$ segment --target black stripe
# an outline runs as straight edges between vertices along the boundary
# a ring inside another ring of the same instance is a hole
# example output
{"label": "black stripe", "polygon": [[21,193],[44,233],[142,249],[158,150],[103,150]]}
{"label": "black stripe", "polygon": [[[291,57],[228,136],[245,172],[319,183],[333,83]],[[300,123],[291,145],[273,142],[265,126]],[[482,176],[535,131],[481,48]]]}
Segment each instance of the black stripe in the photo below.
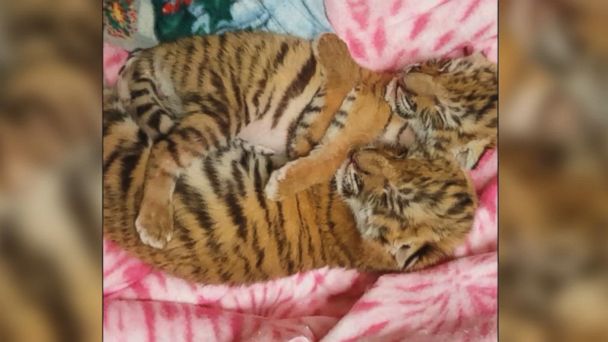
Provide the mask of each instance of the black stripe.
{"label": "black stripe", "polygon": [[267,69],[263,71],[263,72],[262,78],[258,81],[256,85],[257,89],[252,98],[252,102],[254,106],[255,108],[256,106],[256,117],[259,117],[258,109],[259,105],[259,99],[262,94],[265,90],[268,79],[268,71]]}
{"label": "black stripe", "polygon": [[285,58],[289,50],[289,46],[286,41],[282,42],[278,53],[275,58],[272,64],[275,69],[282,65]]}
{"label": "black stripe", "polygon": [[114,109],[104,109],[102,118],[103,126],[103,133],[102,131],[104,137],[108,135],[110,129],[113,125],[123,121],[127,119],[128,115],[120,110]]}
{"label": "black stripe", "polygon": [[347,111],[343,109],[340,109],[335,115],[335,116],[333,117],[338,118],[344,117],[348,115]]}
{"label": "black stripe", "polygon": [[213,147],[218,147],[219,143],[218,137],[216,135],[210,127],[206,127],[205,130],[206,137],[208,137],[208,139]]}
{"label": "black stripe", "polygon": [[[206,73],[207,69],[207,64],[205,61],[207,57],[207,50],[205,46],[204,45],[203,52],[203,61],[199,61],[198,64],[198,68],[196,69],[198,72],[196,76],[197,76],[197,88],[202,90],[203,86],[203,79]],[[203,40],[204,43],[207,40]]]}
{"label": "black stripe", "polygon": [[137,78],[135,81],[135,82],[146,83],[152,88],[152,93],[157,94],[158,94],[158,90],[156,88],[156,83],[150,79],[148,78]]}
{"label": "black stripe", "polygon": [[465,208],[470,206],[474,203],[473,202],[469,194],[463,192],[453,195],[458,198],[458,201],[448,209],[447,214],[450,215],[454,215],[462,213],[465,209]]}
{"label": "black stripe", "polygon": [[[206,201],[196,189],[187,185],[183,181],[178,181],[176,185],[175,191],[182,199],[187,210],[193,214],[200,228],[204,230],[206,236],[205,245],[211,253],[209,253],[216,266],[223,266],[222,260],[226,261],[227,259],[221,248],[219,241],[214,235],[216,223],[207,210],[208,206]],[[226,282],[228,279],[224,279]]]}
{"label": "black stripe", "polygon": [[[239,163],[245,170],[249,170],[249,166],[250,162],[249,154],[247,151],[243,151],[245,152],[241,154],[241,158],[239,159]],[[256,165],[257,168],[257,163]],[[257,162],[257,160],[255,161]]]}
{"label": "black stripe", "polygon": [[326,218],[329,230],[332,234],[336,243],[348,261],[349,265],[353,265],[354,258],[348,249],[335,233],[335,224],[332,219],[333,208],[333,204],[335,199],[335,193],[336,191],[335,177],[330,184],[332,191],[330,191],[328,201],[326,214]]}
{"label": "black stripe", "polygon": [[312,105],[312,102],[315,100],[311,100],[311,102],[307,105],[303,111],[303,114],[317,113],[321,111],[322,108],[320,106],[316,105]]}
{"label": "black stripe", "polygon": [[224,103],[225,106],[228,102],[226,92],[226,88],[224,83],[222,79],[218,73],[213,70],[210,70],[209,72],[211,79],[210,78],[211,83],[214,87],[216,89],[216,93],[221,97],[220,101]]}
{"label": "black stripe", "polygon": [[286,150],[289,156],[293,154],[292,149],[293,141],[296,137],[296,132],[297,128],[308,114],[314,111],[319,111],[322,109],[317,106],[313,106],[312,103],[321,91],[322,93],[322,88],[320,86],[316,91],[312,99],[307,105],[300,113],[297,118],[290,126],[288,130],[286,145]]}
{"label": "black stripe", "polygon": [[234,193],[232,185],[231,184],[228,188],[224,197],[224,200],[227,205],[231,219],[233,223],[237,228],[237,233],[240,238],[245,242],[247,238],[247,219],[243,214],[243,210],[239,202]]}
{"label": "black stripe", "polygon": [[132,181],[132,177],[133,171],[138,164],[141,157],[141,153],[136,153],[134,154],[130,154],[123,157],[121,161],[121,166],[122,168],[120,174],[122,195],[126,198],[129,189]]}
{"label": "black stripe", "polygon": [[106,173],[109,168],[118,158],[122,153],[122,152],[124,152],[119,149],[115,149],[107,158],[104,162],[102,167],[103,173]]}
{"label": "black stripe", "polygon": [[299,123],[297,127],[298,128],[308,129],[311,126],[307,123],[301,122],[303,123]]}
{"label": "black stripe", "polygon": [[182,52],[177,45],[174,45],[174,49],[170,51],[172,51],[172,55],[176,57],[174,61],[171,66],[170,75],[170,79],[172,80],[176,80],[176,74],[178,70],[178,66],[180,71],[183,67],[183,63],[180,63],[178,58],[177,57],[181,57],[181,52]]}
{"label": "black stripe", "polygon": [[265,254],[264,249],[260,247],[259,242],[258,231],[258,227],[254,222],[252,228],[253,234],[252,241],[251,243],[252,247],[256,254],[256,262],[255,266],[258,272],[262,274],[264,278],[267,278],[268,276],[262,269],[261,267],[263,263],[265,258]]}
{"label": "black stripe", "polygon": [[428,244],[424,244],[424,245],[420,247],[417,251],[411,254],[406,260],[404,264],[403,269],[407,269],[410,265],[415,259],[417,257],[418,257],[418,261],[420,261],[420,258],[424,255],[431,251],[432,247]]}
{"label": "black stripe", "polygon": [[275,128],[279,120],[283,115],[287,105],[291,99],[301,94],[312,78],[316,70],[317,63],[312,51],[309,57],[285,92],[273,116],[272,124],[271,128]]}
{"label": "black stripe", "polygon": [[341,129],[345,127],[344,123],[341,122],[336,120],[334,120],[331,122],[331,126],[340,128]]}
{"label": "black stripe", "polygon": [[258,203],[265,213],[267,224],[270,224],[268,217],[269,217],[268,208],[264,192],[264,183],[261,176],[260,171],[260,166],[257,158],[254,163],[253,173],[254,187],[255,192]]}
{"label": "black stripe", "polygon": [[239,169],[238,165],[239,165],[237,161],[235,159],[231,164],[231,172],[232,178],[236,183],[236,185],[239,196],[244,197],[245,197],[246,193],[245,191],[244,176],[243,172]]}
{"label": "black stripe", "polygon": [[183,167],[180,160],[180,154],[177,150],[177,147],[175,142],[171,139],[166,139],[168,140],[165,140],[167,144],[167,149],[175,163],[181,168]]}
{"label": "black stripe", "polygon": [[163,109],[157,108],[154,112],[150,114],[148,121],[147,120],[148,127],[152,128],[157,131],[159,131],[160,124],[160,120],[163,113]]}
{"label": "black stripe", "polygon": [[[303,266],[303,258],[304,240],[303,236],[304,232],[309,230],[308,226],[305,224],[305,220],[303,219],[300,207],[300,203],[298,195],[296,193],[295,197],[296,203],[296,208],[298,212],[299,225],[298,230],[298,241],[297,245],[298,251],[298,264],[300,268]],[[310,235],[308,239],[310,240]],[[310,241],[309,245],[310,248]]]}
{"label": "black stripe", "polygon": [[144,88],[145,89],[135,90],[134,90],[130,92],[131,100],[134,100],[139,97],[143,96],[150,95],[150,93],[148,89]]}
{"label": "black stripe", "polygon": [[[236,75],[237,71],[241,76],[242,74],[243,66],[242,59],[244,47],[244,45],[240,45],[236,50],[235,55],[236,69],[232,71],[231,77],[237,76]],[[239,91],[241,90],[240,87],[244,85],[247,86],[247,83],[243,83],[244,78],[240,77],[238,83]],[[241,96],[242,97],[244,102],[245,102],[245,98],[248,92],[244,91]],[[233,80],[233,84],[237,84],[237,82],[234,82],[234,78]]]}
{"label": "black stripe", "polygon": [[492,94],[494,95],[491,95],[486,103],[480,110],[476,112],[476,119],[479,120],[490,110],[495,108],[497,100],[498,100],[498,95],[496,94]]}
{"label": "black stripe", "polygon": [[248,75],[247,79],[245,83],[247,85],[247,89],[246,94],[249,94],[249,88],[253,86],[254,81],[254,70],[259,67],[258,63],[259,59],[262,54],[261,53],[262,46],[265,46],[265,42],[264,44],[263,40],[259,46],[257,45],[253,47],[254,53],[253,58],[251,59],[248,71]]}
{"label": "black stripe", "polygon": [[[222,61],[223,61],[224,56],[227,37],[225,33],[224,34],[220,34],[218,38],[218,53],[217,60]],[[219,63],[222,64],[224,63]]]}
{"label": "black stripe", "polygon": [[396,137],[397,137],[398,142],[399,141],[401,134],[408,128],[409,124],[406,122],[399,130]]}
{"label": "black stripe", "polygon": [[[285,42],[282,42],[280,49],[275,58],[271,63],[267,63],[262,73],[262,77],[257,83],[257,90],[254,94],[252,100],[253,104],[257,109],[259,106],[259,99],[262,94],[266,88],[267,83],[269,78],[270,69],[273,68],[276,73],[276,69],[282,64],[289,49],[289,45]],[[262,116],[268,111],[265,108],[261,113],[256,115],[256,117]],[[271,102],[270,99],[266,106],[268,108]]]}
{"label": "black stripe", "polygon": [[191,74],[192,70],[191,65],[192,67],[192,62],[194,53],[196,48],[195,49],[194,41],[192,40],[186,40],[184,41],[188,44],[186,48],[186,61],[184,65],[183,66],[182,78],[181,82],[184,87],[188,78]]}
{"label": "black stripe", "polygon": [[[243,103],[244,99],[242,98],[241,91],[240,87],[236,80],[235,75],[236,71],[232,70],[231,70],[230,74],[231,86],[233,94],[235,97],[238,106],[237,111],[237,113],[240,113],[244,105]],[[250,119],[247,111],[246,110],[245,115],[245,124],[248,124]]]}
{"label": "black stripe", "polygon": [[[193,140],[205,146],[207,146],[207,141],[200,131],[192,127],[184,127],[177,131],[176,133],[185,140],[191,141]],[[194,136],[194,139],[190,138],[191,135]]]}
{"label": "black stripe", "polygon": [[206,176],[210,182],[214,192],[216,195],[221,196],[222,191],[221,190],[221,186],[218,172],[214,165],[216,163],[210,158],[206,158],[203,164],[203,170]]}
{"label": "black stripe", "polygon": [[241,247],[237,245],[235,245],[234,247],[233,245],[232,253],[238,257],[239,259],[243,261],[243,265],[244,273],[245,277],[243,278],[247,279],[250,277],[251,273],[250,261],[241,253]]}
{"label": "black stripe", "polygon": [[138,118],[140,118],[149,111],[151,110],[155,103],[149,102],[136,107],[136,113]]}
{"label": "black stripe", "polygon": [[[277,202],[278,220],[276,227],[277,234],[279,255],[283,255],[284,247],[287,247],[286,253],[287,265],[287,269],[289,274],[293,274],[295,266],[291,257],[291,245],[285,234],[285,222],[282,204],[281,202]],[[285,261],[284,258],[280,258],[280,261]]]}
{"label": "black stripe", "polygon": [[269,110],[271,106],[275,91],[275,90],[274,86],[273,89],[272,89],[269,97],[267,102],[265,106],[262,110],[260,114],[260,116],[264,117]]}
{"label": "black stripe", "polygon": [[214,120],[218,125],[222,133],[226,136],[231,136],[230,125],[229,121],[230,121],[227,104],[217,99],[212,94],[205,94],[204,96],[194,93],[188,93],[183,97],[184,105],[189,104],[193,104],[199,106],[199,113],[207,116]]}

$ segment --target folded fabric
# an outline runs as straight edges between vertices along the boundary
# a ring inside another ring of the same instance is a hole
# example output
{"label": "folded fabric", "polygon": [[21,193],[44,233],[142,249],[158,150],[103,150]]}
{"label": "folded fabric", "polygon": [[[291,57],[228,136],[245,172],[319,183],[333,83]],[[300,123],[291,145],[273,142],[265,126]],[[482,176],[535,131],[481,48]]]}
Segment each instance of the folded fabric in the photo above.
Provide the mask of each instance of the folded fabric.
{"label": "folded fabric", "polygon": [[323,0],[104,0],[104,33],[106,41],[129,50],[149,47],[163,41],[169,41],[186,36],[211,34],[239,30],[254,30],[288,34],[311,39],[320,33],[331,31],[331,27],[325,15]]}

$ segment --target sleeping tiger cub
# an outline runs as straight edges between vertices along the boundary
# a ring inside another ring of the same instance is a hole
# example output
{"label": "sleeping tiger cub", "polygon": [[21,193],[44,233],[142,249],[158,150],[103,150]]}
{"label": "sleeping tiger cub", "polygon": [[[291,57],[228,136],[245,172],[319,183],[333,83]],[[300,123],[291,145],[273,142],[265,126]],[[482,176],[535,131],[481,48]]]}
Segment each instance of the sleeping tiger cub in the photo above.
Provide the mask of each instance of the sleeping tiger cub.
{"label": "sleeping tiger cub", "polygon": [[104,186],[104,235],[144,261],[167,272],[190,281],[209,283],[242,284],[263,281],[325,266],[352,268],[373,272],[417,270],[445,259],[470,230],[477,201],[473,187],[466,175],[452,158],[425,158],[415,151],[404,152],[396,147],[378,145],[358,149],[342,164],[333,179],[277,202],[266,199],[263,189],[272,172],[283,165],[284,159],[234,140],[196,160],[178,177],[173,198],[175,228],[173,237],[162,250],[143,244],[133,226],[142,197],[147,163],[152,149],[150,141],[130,117],[119,109],[104,104],[104,135],[103,144]]}
{"label": "sleeping tiger cub", "polygon": [[[214,36],[192,37],[134,53],[121,73],[117,87],[123,107],[134,116],[147,135],[155,140],[147,170],[142,203],[136,222],[136,228],[143,242],[160,249],[170,240],[173,230],[172,196],[177,178],[193,161],[227,144],[239,133],[252,136],[254,141],[271,141],[268,145],[280,153],[285,149],[291,161],[274,173],[267,185],[265,193],[271,199],[277,200],[329,179],[352,149],[379,139],[399,144],[413,141],[421,145],[431,144],[438,151],[446,149],[462,155],[466,145],[475,141],[481,147],[488,141],[488,120],[496,116],[496,97],[485,95],[496,91],[495,78],[479,77],[495,70],[491,64],[446,61],[432,65],[431,78],[454,79],[429,88],[426,78],[413,78],[403,82],[408,75],[375,72],[361,68],[352,59],[345,44],[334,34],[325,34],[313,42],[293,37],[268,33],[239,32]],[[419,98],[420,106],[403,106],[400,96]],[[430,100],[437,109],[421,105]],[[397,90],[393,93],[385,92],[391,85]],[[260,131],[266,136],[260,139]],[[434,139],[427,135],[432,131]]]}

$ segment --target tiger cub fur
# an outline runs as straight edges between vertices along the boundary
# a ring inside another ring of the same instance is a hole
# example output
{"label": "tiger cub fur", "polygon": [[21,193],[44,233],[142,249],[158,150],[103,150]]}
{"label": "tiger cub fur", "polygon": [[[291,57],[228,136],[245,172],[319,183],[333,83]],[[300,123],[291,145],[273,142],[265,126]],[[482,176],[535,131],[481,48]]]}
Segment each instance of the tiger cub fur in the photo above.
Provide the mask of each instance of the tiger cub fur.
{"label": "tiger cub fur", "polygon": [[[497,132],[497,88],[496,65],[488,60],[480,52],[466,57],[451,59],[431,60],[411,66],[391,76],[387,84],[386,75],[363,69],[356,64],[346,49],[329,49],[327,45],[340,46],[331,39],[324,41],[322,36],[317,49],[322,57],[324,49],[331,50],[332,62],[327,56],[326,69],[330,70],[330,80],[355,85],[335,115],[320,144],[306,156],[290,162],[273,174],[266,189],[269,198],[277,198],[298,192],[311,185],[330,178],[350,150],[377,139],[382,141],[405,146],[414,146],[431,158],[436,155],[451,155],[466,169],[472,169],[486,149],[496,146]],[[308,153],[306,140],[313,133],[307,132],[297,133],[289,137],[294,145],[304,145],[304,150]],[[383,96],[393,113],[386,112],[380,100]]]}
{"label": "tiger cub fur", "polygon": [[431,60],[409,66],[389,83],[386,93],[386,99],[393,112],[407,120],[415,136],[415,144],[424,146],[431,154],[448,152],[455,156],[462,166],[467,169],[472,169],[486,149],[495,147],[497,142],[497,130],[498,118],[497,114],[498,86],[496,64],[486,59],[480,52],[470,56],[446,60]]}
{"label": "tiger cub fur", "polygon": [[[329,52],[342,50],[341,56],[347,55],[347,47],[342,43],[336,50],[331,43],[338,39],[331,35],[314,42],[293,37],[268,33],[239,32],[214,36],[192,37],[135,52],[127,62],[119,77],[117,88],[123,107],[131,113],[147,135],[155,141],[147,171],[142,204],[135,224],[143,242],[156,247],[163,247],[171,237],[173,218],[171,199],[177,177],[194,160],[226,144],[247,126],[255,126],[257,131],[268,132],[283,141],[279,146],[285,146],[287,133],[299,118],[301,128],[305,119],[316,127],[307,131],[322,131],[330,125],[331,117],[320,112],[334,113],[343,102],[359,74],[355,72],[348,77],[340,77],[341,68],[324,68],[322,63],[329,63]],[[377,102],[366,107],[368,117],[380,109],[387,117],[391,110],[382,98],[380,88],[376,87],[373,97]],[[364,142],[372,140],[382,128],[383,120],[369,120],[370,124]],[[310,149],[325,137],[323,133],[311,141]],[[309,107],[312,100],[319,98],[321,107]],[[316,46],[319,42],[323,46],[320,53]],[[345,154],[343,148],[333,155]],[[309,151],[299,151],[297,155],[304,155]],[[339,76],[332,82],[332,73]]]}
{"label": "tiger cub fur", "polygon": [[173,237],[162,250],[143,244],[133,226],[142,197],[147,164],[152,152],[152,143],[130,117],[119,109],[107,105],[104,109],[104,137],[103,141],[104,191],[103,203],[104,235],[140,259],[167,272],[190,281],[209,283],[242,284],[268,280],[324,266],[352,268],[375,272],[417,270],[445,259],[470,230],[477,201],[473,186],[465,174],[452,158],[426,159],[414,150],[405,153],[399,148],[379,145],[357,149],[341,166],[333,179],[277,202],[267,199],[264,194],[264,187],[272,172],[282,166],[285,158],[252,148],[245,143],[234,140],[196,160],[177,178],[173,199],[175,228]]}
{"label": "tiger cub fur", "polygon": [[[146,134],[156,140],[148,166],[142,204],[135,224],[143,242],[156,247],[163,247],[171,237],[173,229],[172,195],[177,177],[193,160],[227,144],[238,133],[249,130],[275,137],[275,145],[284,148],[292,161],[276,171],[268,182],[265,192],[268,198],[277,200],[329,179],[352,149],[379,139],[399,144],[415,141],[420,146],[432,144],[438,152],[447,149],[459,156],[468,153],[470,145],[476,148],[472,155],[479,155],[489,139],[475,125],[463,132],[459,127],[445,125],[443,117],[469,115],[469,110],[483,110],[485,119],[496,115],[495,106],[496,98],[488,98],[489,106],[473,107],[467,103],[484,100],[470,94],[476,87],[444,87],[452,84],[446,81],[431,89],[437,93],[423,92],[414,94],[421,99],[432,98],[442,109],[429,114],[423,106],[406,108],[398,104],[414,93],[401,86],[409,74],[396,74],[375,72],[361,68],[352,59],[345,44],[333,34],[325,34],[313,42],[275,34],[242,32],[213,36],[187,38],[136,53],[128,62],[119,80],[118,90],[125,108],[134,115]],[[441,62],[428,72],[433,80],[438,75],[444,78],[475,79],[481,64]],[[458,93],[463,103],[445,102]],[[449,68],[445,65],[468,65],[469,69]],[[396,83],[394,97],[385,91]],[[490,90],[497,88],[486,84],[477,84]],[[438,116],[431,120],[422,119],[426,116]],[[469,125],[469,121],[455,121]],[[463,106],[468,111],[458,112]],[[486,79],[482,82],[492,82],[492,78]],[[392,115],[391,107],[398,115]]]}

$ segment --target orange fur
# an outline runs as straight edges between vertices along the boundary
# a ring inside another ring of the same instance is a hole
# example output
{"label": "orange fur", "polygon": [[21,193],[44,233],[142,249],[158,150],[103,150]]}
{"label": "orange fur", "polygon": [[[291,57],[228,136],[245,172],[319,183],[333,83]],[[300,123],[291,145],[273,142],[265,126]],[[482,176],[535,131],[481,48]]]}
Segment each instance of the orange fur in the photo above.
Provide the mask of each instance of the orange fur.
{"label": "orange fur", "polygon": [[408,271],[432,265],[445,259],[470,228],[476,203],[474,190],[466,176],[452,160],[441,158],[429,160],[415,151],[404,152],[393,147],[379,145],[360,149],[342,164],[333,180],[319,184],[279,202],[268,201],[263,195],[263,188],[273,171],[281,167],[285,161],[281,156],[265,154],[246,144],[234,141],[228,146],[197,160],[180,175],[171,205],[174,209],[174,236],[162,250],[143,244],[133,226],[141,199],[145,171],[152,147],[140,138],[140,131],[135,123],[119,110],[106,105],[104,112],[104,235],[134,255],[162,270],[191,281],[210,283],[242,284],[267,280],[325,266],[353,268],[371,272]]}

